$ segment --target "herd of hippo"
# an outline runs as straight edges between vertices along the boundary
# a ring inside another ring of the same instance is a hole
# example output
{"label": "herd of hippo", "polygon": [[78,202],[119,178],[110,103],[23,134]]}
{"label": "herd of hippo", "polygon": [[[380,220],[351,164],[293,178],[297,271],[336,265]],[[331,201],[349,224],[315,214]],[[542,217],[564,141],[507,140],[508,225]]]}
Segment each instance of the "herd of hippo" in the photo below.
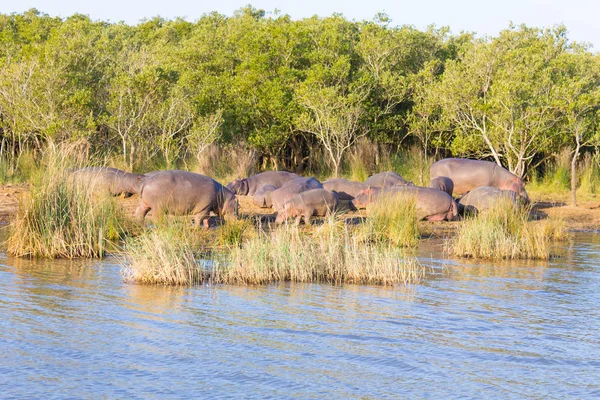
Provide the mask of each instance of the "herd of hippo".
{"label": "herd of hippo", "polygon": [[[277,212],[276,223],[280,223],[290,218],[295,218],[297,223],[304,219],[307,224],[312,216],[324,216],[337,210],[341,201],[348,202],[348,208],[363,209],[369,204],[395,196],[416,198],[417,218],[434,221],[453,220],[461,213],[466,211],[478,212],[493,206],[501,197],[517,202],[530,202],[521,179],[493,162],[458,158],[450,158],[438,161],[431,166],[429,187],[419,187],[407,181],[395,172],[381,172],[370,177],[364,182],[356,182],[338,178],[320,182],[313,177],[306,178],[290,172],[278,171],[268,171],[247,178],[237,179],[225,186],[206,176],[182,170],[155,171],[144,174],[132,174],[113,168],[89,167],[78,170],[74,174],[87,182],[92,180],[101,189],[113,195],[139,195],[139,205],[136,210],[136,217],[143,219],[150,210],[176,215],[192,215],[195,224],[208,227],[208,215],[212,212],[227,219],[238,215],[238,202],[235,196],[251,196],[255,205],[262,208],[272,208]],[[462,196],[455,200],[454,195]]]}

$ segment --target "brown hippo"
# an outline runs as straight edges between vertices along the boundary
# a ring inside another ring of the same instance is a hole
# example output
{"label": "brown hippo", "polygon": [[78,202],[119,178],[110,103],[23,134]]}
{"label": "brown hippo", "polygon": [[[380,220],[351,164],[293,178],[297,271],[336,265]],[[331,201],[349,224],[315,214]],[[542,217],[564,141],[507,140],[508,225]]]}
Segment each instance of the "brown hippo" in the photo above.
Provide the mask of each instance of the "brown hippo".
{"label": "brown hippo", "polygon": [[253,203],[257,206],[263,208],[268,208],[272,207],[272,203],[271,196],[273,191],[277,190],[277,187],[273,185],[264,185],[256,191],[253,197]]}
{"label": "brown hippo", "polygon": [[336,192],[338,196],[339,200],[353,200],[355,196],[363,190],[367,189],[367,185],[361,182],[350,181],[345,179],[339,178],[328,180],[322,183],[323,188],[331,192]]}
{"label": "brown hippo", "polygon": [[237,216],[238,208],[237,200],[232,192],[211,178],[206,176],[186,171],[170,170],[155,174],[145,179],[141,187],[139,204],[135,212],[136,217],[142,220],[151,209],[156,213],[165,212],[172,215],[192,215],[195,223],[198,227],[202,221],[205,228],[208,228],[208,216],[211,211],[218,215],[228,218]]}
{"label": "brown hippo", "polygon": [[135,194],[139,193],[140,187],[145,177],[142,175],[130,173],[115,168],[103,167],[87,167],[74,171],[75,178],[80,182],[87,184],[97,190],[102,191],[111,195],[116,196],[124,194],[124,197],[129,197]]}
{"label": "brown hippo", "polygon": [[438,176],[430,181],[428,187],[434,189],[440,190],[447,193],[452,197],[454,185],[452,180],[450,178],[443,176]]}
{"label": "brown hippo", "polygon": [[403,177],[396,173],[392,171],[388,171],[384,172],[381,172],[373,175],[364,181],[365,185],[373,187],[387,187],[395,185],[399,183],[405,184],[409,183]]}
{"label": "brown hippo", "polygon": [[244,195],[253,196],[259,188],[265,185],[273,185],[277,188],[279,188],[292,179],[299,178],[299,175],[290,172],[280,171],[267,171],[247,178],[237,179],[227,185],[227,188],[238,195]]}
{"label": "brown hippo", "polygon": [[338,195],[327,190],[323,189],[312,189],[297,194],[284,204],[283,210],[279,211],[275,222],[279,224],[285,221],[289,218],[296,218],[296,224],[299,224],[304,216],[305,224],[309,224],[311,216],[325,216],[335,211],[338,204]]}
{"label": "brown hippo", "polygon": [[489,186],[504,190],[510,190],[520,195],[528,202],[528,196],[525,190],[523,182],[520,178],[493,162],[487,161],[458,158],[447,158],[439,161],[433,164],[430,169],[430,177],[432,180],[440,176],[447,177],[453,181],[455,194],[462,195],[467,193],[477,187],[484,186]]}
{"label": "brown hippo", "polygon": [[489,186],[482,186],[474,189],[458,200],[460,212],[473,213],[484,211],[492,207],[503,199],[507,199],[519,205],[519,196],[514,191],[508,190],[502,190]]}
{"label": "brown hippo", "polygon": [[271,199],[273,208],[278,212],[282,210],[285,203],[291,199],[295,195],[299,193],[313,189],[322,189],[323,187],[321,183],[313,177],[308,178],[296,178],[286,183],[278,189],[272,192]]}
{"label": "brown hippo", "polygon": [[391,196],[414,196],[416,199],[416,207],[417,217],[419,220],[426,219],[432,221],[446,220],[451,221],[455,219],[458,215],[458,208],[456,202],[446,193],[436,189],[406,185],[396,185],[396,186],[385,188],[369,188],[361,193],[353,200],[353,204],[357,209],[366,208],[368,204],[378,200],[380,197]]}

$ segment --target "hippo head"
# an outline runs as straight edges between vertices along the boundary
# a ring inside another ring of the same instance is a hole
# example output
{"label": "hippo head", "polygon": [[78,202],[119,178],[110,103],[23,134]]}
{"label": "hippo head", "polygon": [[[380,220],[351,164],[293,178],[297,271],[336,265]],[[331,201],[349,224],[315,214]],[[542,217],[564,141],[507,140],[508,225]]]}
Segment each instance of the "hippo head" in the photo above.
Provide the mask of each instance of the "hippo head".
{"label": "hippo head", "polygon": [[529,198],[527,193],[525,189],[523,181],[519,178],[515,176],[511,182],[508,188],[508,190],[512,191],[516,193],[520,196],[522,197],[525,202],[525,204],[529,204]]}
{"label": "hippo head", "polygon": [[226,185],[227,189],[231,190],[234,194],[239,195],[247,195],[249,191],[249,188],[248,181],[245,177],[244,179],[236,179],[228,184]]}
{"label": "hippo head", "polygon": [[358,194],[351,202],[352,206],[356,209],[365,209],[370,202],[371,202],[372,188],[368,186],[368,188],[361,191]]}
{"label": "hippo head", "polygon": [[288,218],[297,216],[297,213],[295,208],[291,202],[286,202],[283,207],[283,208],[284,209],[277,213],[277,216],[275,222],[276,224],[280,224],[286,221]]}
{"label": "hippo head", "polygon": [[224,201],[222,212],[223,215],[226,220],[237,219],[239,214],[239,205],[238,200],[234,197],[229,199],[228,199]]}

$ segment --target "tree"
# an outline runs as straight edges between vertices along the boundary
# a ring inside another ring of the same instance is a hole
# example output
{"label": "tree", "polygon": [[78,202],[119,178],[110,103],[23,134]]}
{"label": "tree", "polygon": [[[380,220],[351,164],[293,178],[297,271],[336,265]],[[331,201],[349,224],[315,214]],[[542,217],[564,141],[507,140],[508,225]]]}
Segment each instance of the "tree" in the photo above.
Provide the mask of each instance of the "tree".
{"label": "tree", "polygon": [[577,52],[562,54],[555,64],[555,71],[561,83],[557,98],[560,110],[563,116],[563,129],[567,134],[573,147],[571,163],[571,199],[572,205],[577,206],[576,192],[578,183],[577,174],[577,160],[583,147],[600,144],[600,132],[598,132],[598,110],[600,110],[600,61],[581,49]]}

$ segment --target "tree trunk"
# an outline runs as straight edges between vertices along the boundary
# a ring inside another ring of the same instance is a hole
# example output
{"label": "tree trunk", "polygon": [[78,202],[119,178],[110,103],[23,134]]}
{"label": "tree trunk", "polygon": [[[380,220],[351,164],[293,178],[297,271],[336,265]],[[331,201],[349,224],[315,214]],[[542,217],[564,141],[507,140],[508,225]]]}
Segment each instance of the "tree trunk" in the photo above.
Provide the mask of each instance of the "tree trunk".
{"label": "tree trunk", "polygon": [[571,185],[572,205],[577,207],[576,189],[577,191],[577,159],[579,155],[581,145],[579,135],[576,135],[576,140],[577,144],[575,149],[571,163]]}

